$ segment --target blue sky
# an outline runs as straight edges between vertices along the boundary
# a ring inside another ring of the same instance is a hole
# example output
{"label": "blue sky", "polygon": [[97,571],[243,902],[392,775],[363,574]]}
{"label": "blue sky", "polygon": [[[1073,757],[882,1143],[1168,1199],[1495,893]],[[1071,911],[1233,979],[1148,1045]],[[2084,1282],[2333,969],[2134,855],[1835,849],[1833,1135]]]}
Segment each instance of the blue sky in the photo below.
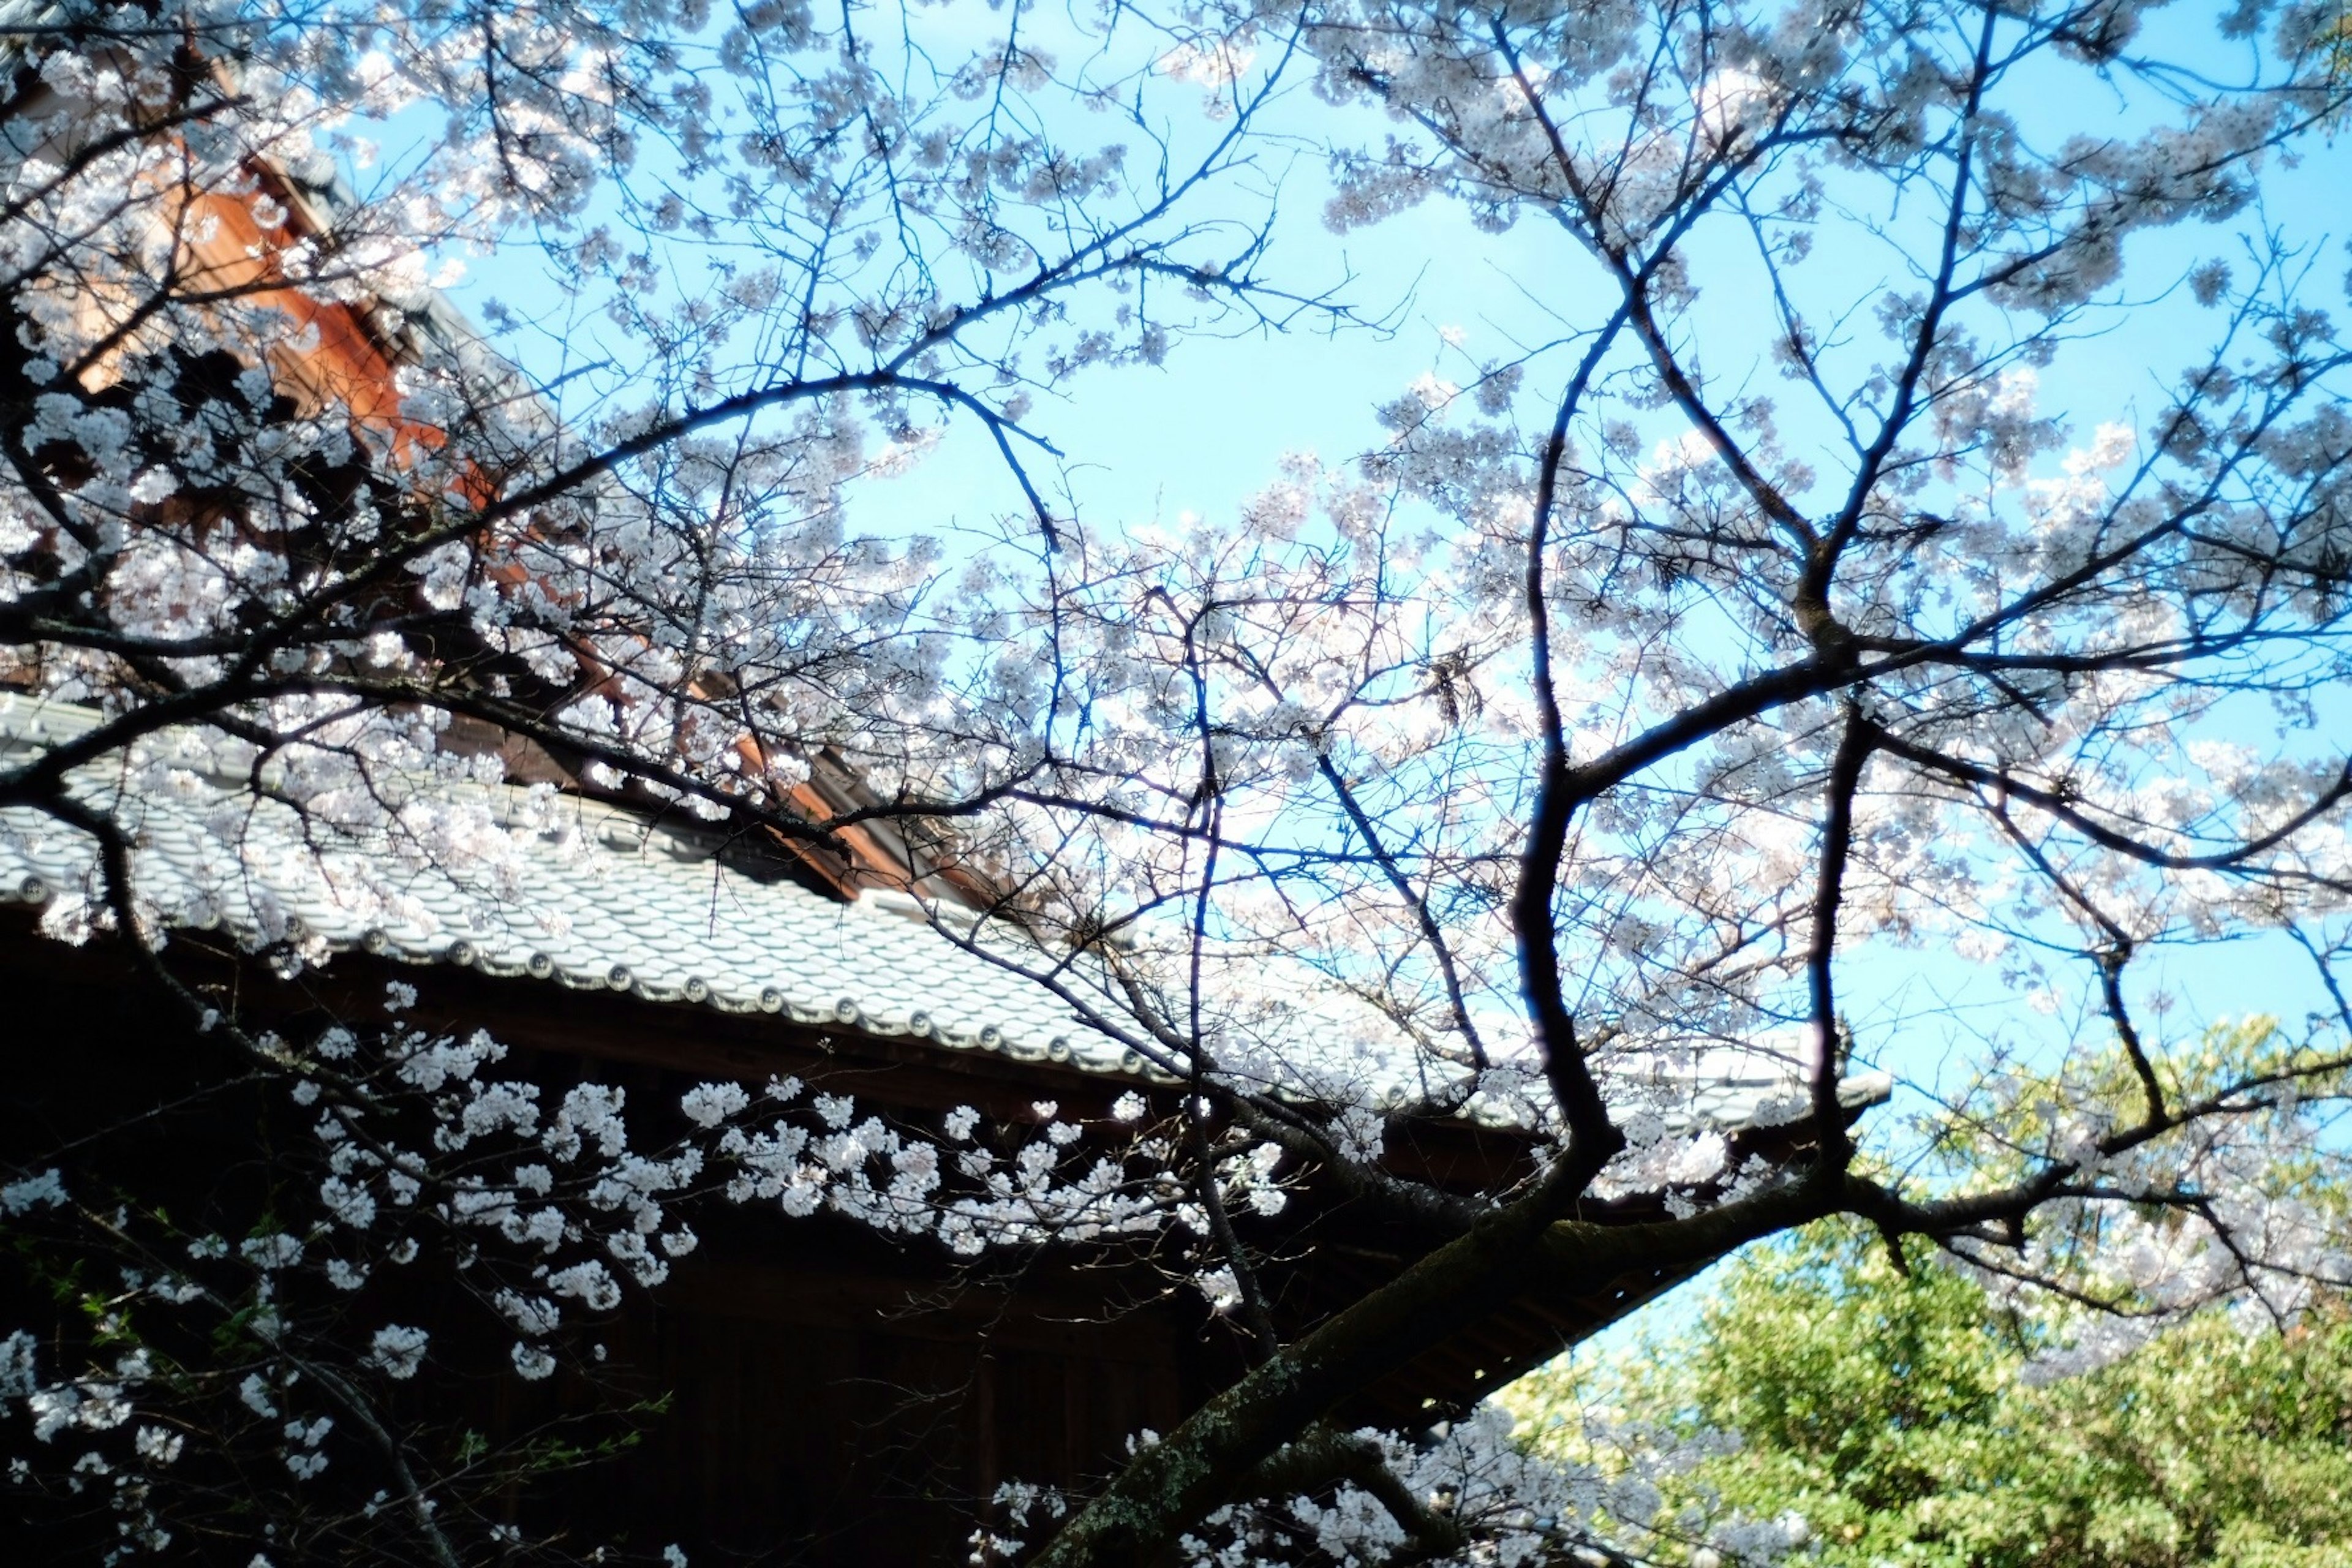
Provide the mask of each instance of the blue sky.
{"label": "blue sky", "polygon": [[[1224,516],[1274,478],[1285,455],[1306,450],[1340,462],[1385,438],[1372,412],[1426,372],[1465,381],[1470,359],[1497,355],[1599,314],[1578,304],[1595,279],[1563,233],[1533,220],[1499,236],[1476,232],[1458,209],[1431,203],[1368,230],[1335,237],[1317,221],[1326,191],[1318,163],[1302,154],[1288,164],[1277,272],[1307,288],[1351,276],[1347,302],[1388,323],[1386,330],[1304,331],[1183,342],[1163,366],[1118,368],[1082,375],[1065,396],[1041,399],[1028,422],[1070,458],[1063,478],[1081,516],[1097,530],[1197,514]],[[2143,297],[2042,374],[2042,407],[2088,430],[2105,420],[2137,423],[2160,405],[2167,379],[2202,347],[2210,325],[2181,291],[2161,291],[2198,259],[2231,251],[2231,230],[2182,228],[2136,237],[2127,272]],[[1864,1048],[1902,1074],[1932,1079],[1952,1029],[2019,1015],[2018,1001],[1990,972],[1944,951],[1880,951],[1849,966],[1841,984]],[[863,486],[853,495],[853,529],[892,536],[984,536],[1023,510],[1020,495],[982,434],[962,422],[908,475]],[[2155,954],[2140,970],[2141,1002],[2171,1001],[2167,1030],[2258,1011],[2294,1016],[2326,1004],[2299,953],[2280,939]],[[2272,169],[2257,221],[2284,230],[2310,249],[2320,292],[2336,299],[2346,264],[2341,216],[2352,210],[2352,146],[2329,142],[2309,148],[2297,167]],[[1752,268],[1711,285],[1699,309],[1702,331],[1737,344],[1769,305]],[[2121,93],[2109,104],[2029,95],[2020,109],[2032,133],[2140,121],[2148,106]],[[534,252],[476,258],[456,299],[477,311],[488,297],[544,298]],[[1864,249],[1823,256],[1808,269],[1816,291],[1858,300],[1897,277],[1890,253]],[[2081,1016],[2064,1007],[2049,1021],[2054,1037],[2071,1034]],[[1313,107],[1297,97],[1280,111],[1310,128]],[[2089,1001],[2092,977],[2083,973],[2061,994]],[[514,345],[527,363],[552,353],[545,342]],[[1711,363],[1710,370],[1738,379],[1738,363]],[[1529,375],[1530,396],[1541,396],[1541,370]],[[2352,703],[2333,706],[2352,731]],[[2203,26],[2200,15],[2167,26]]]}

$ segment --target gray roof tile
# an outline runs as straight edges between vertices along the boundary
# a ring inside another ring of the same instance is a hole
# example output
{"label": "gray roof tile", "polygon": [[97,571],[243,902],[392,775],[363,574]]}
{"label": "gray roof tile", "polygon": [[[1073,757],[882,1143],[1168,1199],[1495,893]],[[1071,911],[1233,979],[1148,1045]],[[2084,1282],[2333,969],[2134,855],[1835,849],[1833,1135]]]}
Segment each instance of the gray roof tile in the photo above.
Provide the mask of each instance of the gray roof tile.
{"label": "gray roof tile", "polygon": [[[1124,1046],[1086,1025],[1067,1005],[879,900],[844,905],[792,882],[757,879],[722,864],[704,843],[602,804],[499,787],[457,785],[449,793],[505,824],[552,819],[549,833],[515,833],[518,851],[499,876],[449,868],[389,833],[325,834],[279,801],[256,802],[227,780],[201,780],[182,793],[126,795],[97,767],[76,775],[75,795],[110,811],[133,833],[139,888],[170,925],[220,924],[247,939],[275,931],[288,914],[325,951],[365,950],[414,962],[459,963],[491,973],[540,976],[583,989],[612,989],[888,1035],[921,1034],[948,1046],[1045,1058],[1057,1040],[1076,1066],[1107,1073],[1132,1072]],[[29,808],[0,809],[0,889],[16,900],[88,897],[95,891],[95,847],[79,834]],[[0,747],[21,755],[94,720],[87,711],[0,696]],[[222,805],[238,806],[228,838],[213,818]]]}
{"label": "gray roof tile", "polygon": [[[460,963],[488,973],[843,1027],[1121,1076],[1144,1073],[1145,1061],[1046,989],[950,940],[902,895],[875,895],[844,905],[790,881],[757,878],[721,863],[706,840],[600,803],[507,786],[432,785],[436,810],[506,829],[483,864],[454,869],[417,837],[377,828],[339,833],[247,789],[247,762],[226,745],[172,790],[125,791],[117,767],[91,765],[73,776],[75,795],[110,812],[134,837],[137,885],[164,926],[221,927],[250,944],[292,933],[317,957],[355,949],[416,963]],[[94,897],[97,856],[86,837],[30,808],[0,808],[0,898],[39,903]],[[1685,1070],[1688,1121],[1727,1126],[1771,1120],[1797,1080],[1793,1065],[1765,1051],[1716,1051]],[[1415,1065],[1355,1036],[1341,1013],[1307,1018],[1299,1056],[1370,1064],[1349,1073],[1386,1105],[1410,1099]],[[91,710],[0,694],[0,763],[40,750],[100,721]],[[1481,1121],[1524,1121],[1525,1108],[1486,1098],[1469,1108]],[[1849,1081],[1851,1103],[1884,1098],[1886,1085],[1874,1077]]]}

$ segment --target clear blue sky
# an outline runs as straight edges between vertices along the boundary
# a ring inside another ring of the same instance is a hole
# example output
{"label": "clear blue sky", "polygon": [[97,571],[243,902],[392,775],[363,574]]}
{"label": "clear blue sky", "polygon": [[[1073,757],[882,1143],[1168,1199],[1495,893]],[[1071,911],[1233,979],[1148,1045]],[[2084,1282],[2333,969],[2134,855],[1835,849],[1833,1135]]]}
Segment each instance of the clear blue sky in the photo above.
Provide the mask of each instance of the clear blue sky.
{"label": "clear blue sky", "polygon": [[[1568,237],[1535,220],[1499,237],[1475,232],[1455,208],[1429,204],[1371,231],[1334,237],[1316,221],[1324,195],[1318,166],[1302,157],[1288,176],[1280,269],[1310,287],[1351,273],[1350,303],[1392,321],[1391,329],[1188,342],[1162,367],[1118,369],[1082,376],[1066,399],[1041,401],[1030,422],[1071,458],[1066,479],[1088,525],[1098,529],[1192,512],[1223,515],[1272,479],[1284,455],[1303,449],[1339,461],[1382,439],[1371,410],[1428,371],[1464,381],[1469,357],[1492,355],[1600,313],[1579,310],[1580,264]],[[1842,984],[1864,1047],[1899,1072],[1932,1079],[1948,1030],[1979,1016],[2017,1017],[2017,999],[1988,971],[1941,951],[1880,952],[1850,968]],[[2107,419],[2134,423],[2160,405],[2162,383],[2200,347],[2206,329],[2184,298],[2153,300],[2074,349],[2043,378],[2042,408],[2077,421],[2083,433]],[[980,531],[1023,510],[1020,497],[988,443],[966,423],[906,478],[866,485],[854,496],[853,527],[887,535]],[[2143,1001],[2168,994],[2179,1024],[2260,1011],[2295,1016],[2325,1001],[2294,949],[2276,940],[2161,954],[2143,968]],[[2315,275],[2331,283],[2344,269],[2341,216],[2352,210],[2352,147],[2314,147],[2296,169],[2273,169],[2260,217],[2320,251]],[[2179,229],[2136,238],[2128,274],[2158,289],[2196,259],[2228,250],[2227,231]],[[533,296],[533,256],[526,249],[481,262],[455,294],[461,304]],[[1701,308],[1736,342],[1769,303],[1756,280],[1711,287]],[[1820,288],[1859,297],[1889,275],[1884,253],[1823,256],[1812,270]],[[2028,102],[2029,131],[2056,131],[2063,117],[2129,123],[2143,108],[2119,97],[2114,103]],[[2078,1015],[2068,1009],[2051,1021],[2061,1036]],[[2074,977],[2081,998],[2090,996],[2086,973]],[[2203,26],[2202,14],[2164,25]],[[2336,705],[2352,734],[2352,706]]]}

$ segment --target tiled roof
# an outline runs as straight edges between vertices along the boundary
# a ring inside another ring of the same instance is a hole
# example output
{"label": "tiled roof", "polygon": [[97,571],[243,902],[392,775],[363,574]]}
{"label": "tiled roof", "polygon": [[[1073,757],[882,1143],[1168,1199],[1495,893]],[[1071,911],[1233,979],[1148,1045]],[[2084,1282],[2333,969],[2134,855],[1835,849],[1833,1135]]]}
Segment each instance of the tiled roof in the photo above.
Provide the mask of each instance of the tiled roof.
{"label": "tiled roof", "polygon": [[[708,835],[669,829],[609,805],[550,792],[460,783],[436,788],[433,811],[400,810],[397,827],[339,831],[278,800],[258,799],[244,785],[242,760],[211,749],[189,756],[168,790],[126,790],[100,766],[78,771],[73,794],[110,812],[135,842],[134,883],[164,924],[222,930],[246,942],[289,940],[319,955],[354,949],[416,963],[458,963],[485,972],[894,1036],[1111,1073],[1141,1073],[1141,1058],[1086,1024],[1047,989],[949,940],[905,900],[872,896],[849,904],[723,863]],[[38,903],[95,895],[96,851],[88,837],[32,809],[0,809],[0,897]],[[16,760],[97,722],[90,710],[0,695],[0,761]],[[464,858],[435,852],[456,837],[470,837]]]}
{"label": "tiled roof", "polygon": [[[336,800],[322,795],[304,812],[251,789],[251,758],[233,743],[188,737],[166,770],[146,770],[133,786],[119,764],[89,764],[72,775],[74,795],[110,813],[134,843],[134,885],[162,926],[218,930],[252,947],[284,942],[316,962],[347,951],[748,1013],[1110,1074],[1159,1076],[1134,1050],[1085,1023],[1060,996],[950,938],[903,896],[873,893],[846,903],[722,858],[711,836],[549,789],[436,779],[355,829],[335,827]],[[45,905],[47,927],[71,938],[97,891],[96,848],[86,836],[27,806],[0,809],[0,900]],[[1796,1064],[1768,1051],[1716,1048],[1676,1068],[1670,1123],[1734,1126],[1789,1120],[1801,1109]],[[1380,1103],[1400,1103],[1414,1078],[1342,1009],[1297,1013],[1297,1057],[1326,1063],[1306,1081],[1348,1080]],[[92,728],[100,715],[87,708],[0,694],[0,767]],[[1481,1121],[1525,1121],[1525,1102],[1483,1095],[1466,1110]],[[1850,1104],[1884,1099],[1887,1087],[1873,1074],[1845,1085]]]}

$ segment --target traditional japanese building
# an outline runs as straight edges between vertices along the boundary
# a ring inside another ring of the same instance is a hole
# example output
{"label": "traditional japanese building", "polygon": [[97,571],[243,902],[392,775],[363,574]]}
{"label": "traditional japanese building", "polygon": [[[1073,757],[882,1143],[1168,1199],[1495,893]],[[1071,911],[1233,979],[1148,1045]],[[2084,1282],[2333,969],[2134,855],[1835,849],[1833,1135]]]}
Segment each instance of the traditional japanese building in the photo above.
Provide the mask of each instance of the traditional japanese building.
{"label": "traditional japanese building", "polygon": [[[189,988],[291,1029],[376,1008],[389,980],[414,985],[421,1026],[489,1030],[542,1083],[609,1082],[656,1113],[697,1081],[792,1077],[925,1123],[961,1104],[1017,1124],[1043,1100],[1092,1120],[1129,1091],[1171,1105],[1174,1086],[1045,988],[995,963],[906,894],[857,883],[919,884],[922,868],[753,852],[703,827],[540,786],[439,784],[516,835],[517,853],[460,875],[382,832],[324,851],[292,807],[251,793],[251,755],[219,742],[188,750],[176,789],[131,796],[99,764],[77,773],[77,795],[115,817],[133,842],[135,883],[167,927],[164,960]],[[1165,1430],[1240,1370],[1239,1348],[1197,1292],[1132,1248],[1053,1247],[971,1263],[931,1239],[893,1242],[851,1221],[713,1205],[695,1213],[706,1242],[614,1328],[614,1377],[663,1408],[635,1448],[547,1489],[584,1532],[689,1540],[704,1560],[856,1563],[957,1560],[999,1481],[1085,1487],[1143,1429]],[[116,937],[84,932],[96,856],[86,835],[26,809],[0,811],[0,964],[11,1000],[10,1137],[69,1137],[68,1106],[105,1102],[144,1077],[147,1102],[168,1102],[194,1049],[184,1016],[142,981]],[[1513,1300],[1359,1399],[1347,1419],[1411,1428],[1447,1416],[1679,1281],[1664,1275],[1600,1280],[1570,1299]],[[1279,1318],[1301,1329],[1391,1275],[1437,1239],[1397,1231],[1318,1189],[1310,1171],[1284,1216],[1256,1226]],[[1401,1091],[1387,1148],[1392,1169],[1444,1185],[1489,1187],[1525,1154],[1526,1134],[1498,1113],[1409,1114]],[[1762,1054],[1744,1062],[1718,1056],[1688,1087],[1687,1114],[1724,1129],[1737,1152],[1786,1152],[1769,1122],[1787,1114],[1787,1065]],[[0,694],[0,767],[89,729],[94,710]],[[562,1415],[559,1396],[505,1388],[493,1403],[521,1426]],[[433,1330],[463,1335],[471,1303],[453,1299]],[[1885,1092],[1881,1079],[1846,1086],[1856,1108]]]}

